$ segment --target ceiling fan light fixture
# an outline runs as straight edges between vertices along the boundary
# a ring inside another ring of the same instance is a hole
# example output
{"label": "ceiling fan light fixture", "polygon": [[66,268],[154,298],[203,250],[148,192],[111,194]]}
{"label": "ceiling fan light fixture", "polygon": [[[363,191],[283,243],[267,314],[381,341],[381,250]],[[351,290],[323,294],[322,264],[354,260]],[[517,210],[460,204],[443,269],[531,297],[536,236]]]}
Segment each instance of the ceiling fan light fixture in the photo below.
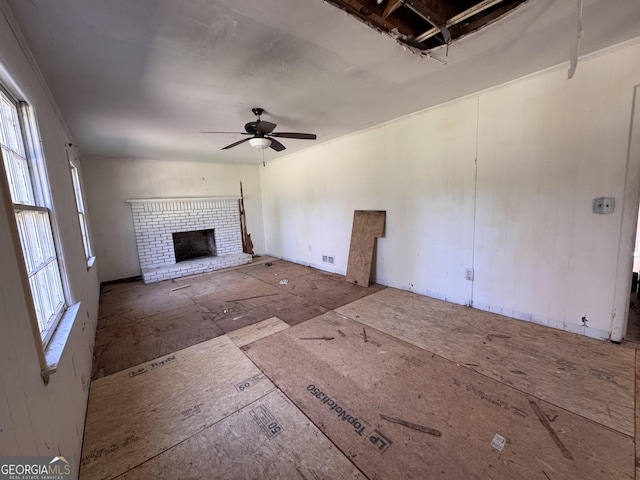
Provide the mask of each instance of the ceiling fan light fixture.
{"label": "ceiling fan light fixture", "polygon": [[271,141],[269,138],[259,137],[255,137],[250,139],[249,138],[249,143],[252,148],[259,149],[265,149],[270,147],[271,145]]}
{"label": "ceiling fan light fixture", "polygon": [[221,148],[221,150],[227,150],[248,142],[252,148],[259,150],[270,148],[277,152],[282,152],[287,148],[275,138],[286,138],[306,140],[316,140],[317,136],[315,134],[295,132],[273,132],[277,124],[259,119],[264,110],[257,107],[251,110],[258,117],[256,121],[245,123],[245,132],[218,132],[208,131],[200,133],[214,133],[238,135],[251,135],[250,138],[245,137],[226,146]]}

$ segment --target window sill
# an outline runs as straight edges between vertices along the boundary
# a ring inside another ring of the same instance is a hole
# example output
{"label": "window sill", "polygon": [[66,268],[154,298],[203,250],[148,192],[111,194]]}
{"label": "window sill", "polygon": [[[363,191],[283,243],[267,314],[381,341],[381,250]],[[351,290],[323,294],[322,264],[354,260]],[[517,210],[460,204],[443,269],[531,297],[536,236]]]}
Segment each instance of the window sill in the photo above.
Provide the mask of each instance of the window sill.
{"label": "window sill", "polygon": [[41,372],[45,385],[48,384],[50,375],[55,373],[71,334],[71,331],[78,314],[80,306],[79,302],[67,308],[57,327],[45,351],[45,366]]}
{"label": "window sill", "polygon": [[88,258],[87,263],[87,270],[90,270],[93,266],[95,262],[96,258],[95,256],[92,256]]}

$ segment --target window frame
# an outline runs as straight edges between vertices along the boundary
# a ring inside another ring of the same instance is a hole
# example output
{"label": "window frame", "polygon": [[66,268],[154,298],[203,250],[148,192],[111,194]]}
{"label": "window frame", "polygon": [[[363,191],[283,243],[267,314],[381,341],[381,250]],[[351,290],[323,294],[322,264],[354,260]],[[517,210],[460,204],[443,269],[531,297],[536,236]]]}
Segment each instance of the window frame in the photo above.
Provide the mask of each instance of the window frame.
{"label": "window frame", "polygon": [[[60,237],[49,191],[50,188],[38,129],[33,109],[27,102],[18,100],[0,83],[0,95],[14,107],[18,125],[15,134],[24,152],[15,152],[11,146],[2,145],[0,155],[2,183],[6,192],[5,199],[10,214],[15,253],[20,265],[21,273],[21,280],[25,290],[30,320],[32,327],[45,382],[48,381],[48,374],[56,370],[57,360],[54,365],[47,358],[53,338],[60,326],[63,319],[70,311],[69,286],[60,245]],[[47,224],[46,249],[54,254],[45,264],[30,272],[28,265],[29,261],[26,252],[34,246],[23,243],[20,233],[19,218],[23,212],[39,212],[46,215]],[[23,153],[28,171],[28,181],[33,195],[26,201],[34,203],[15,203],[13,197],[7,167],[11,159],[5,160],[5,153],[13,155]],[[46,289],[33,291],[31,278],[42,285],[42,280],[38,281],[35,277],[43,269],[54,263],[56,274],[52,277],[55,284],[52,289],[48,280]],[[43,295],[51,299],[52,291],[55,295],[56,309],[45,319],[38,315],[38,305],[42,308]]]}
{"label": "window frame", "polygon": [[[79,163],[78,158],[67,150],[67,157],[69,162],[71,178],[76,204],[78,216],[78,220],[85,253],[85,258],[88,268],[92,267],[95,260],[91,238],[89,223],[87,220],[86,204],[83,187],[81,179]],[[69,144],[67,148],[72,148]]]}

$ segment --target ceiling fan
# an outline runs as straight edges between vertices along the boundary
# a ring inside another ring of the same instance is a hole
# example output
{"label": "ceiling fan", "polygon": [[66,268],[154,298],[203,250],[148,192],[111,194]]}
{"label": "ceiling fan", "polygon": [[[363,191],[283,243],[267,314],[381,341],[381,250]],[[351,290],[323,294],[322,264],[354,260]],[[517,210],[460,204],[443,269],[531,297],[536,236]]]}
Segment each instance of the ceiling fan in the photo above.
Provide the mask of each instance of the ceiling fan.
{"label": "ceiling fan", "polygon": [[277,124],[261,120],[261,116],[264,112],[264,108],[256,107],[251,110],[257,117],[256,121],[249,122],[245,124],[245,128],[246,132],[200,132],[203,133],[215,133],[245,135],[251,135],[251,137],[235,142],[222,148],[222,150],[229,149],[248,141],[251,147],[258,149],[265,149],[269,147],[278,152],[285,150],[286,147],[274,137],[285,138],[312,140],[317,138],[316,134],[288,132],[273,132]]}

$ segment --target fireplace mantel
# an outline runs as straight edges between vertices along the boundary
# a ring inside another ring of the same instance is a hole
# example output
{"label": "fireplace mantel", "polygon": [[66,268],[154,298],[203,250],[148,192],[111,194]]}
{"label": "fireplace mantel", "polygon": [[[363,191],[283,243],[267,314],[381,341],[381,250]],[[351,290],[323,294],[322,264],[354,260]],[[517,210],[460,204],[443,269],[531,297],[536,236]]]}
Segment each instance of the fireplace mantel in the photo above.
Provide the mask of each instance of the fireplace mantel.
{"label": "fireplace mantel", "polygon": [[228,200],[235,201],[240,200],[240,197],[168,197],[164,198],[134,199],[129,199],[125,201],[130,204],[145,203],[156,203],[179,202],[199,201],[216,200]]}

